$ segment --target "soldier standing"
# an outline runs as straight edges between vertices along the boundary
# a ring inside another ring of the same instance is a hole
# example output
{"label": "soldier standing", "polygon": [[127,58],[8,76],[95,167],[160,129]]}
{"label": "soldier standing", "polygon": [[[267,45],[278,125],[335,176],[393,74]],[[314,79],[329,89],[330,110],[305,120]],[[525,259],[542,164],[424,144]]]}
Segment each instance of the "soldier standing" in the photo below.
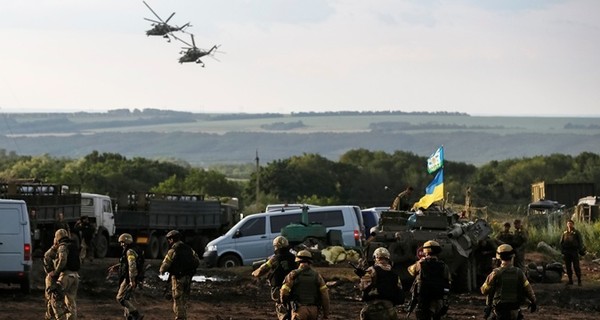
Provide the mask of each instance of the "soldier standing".
{"label": "soldier standing", "polygon": [[[64,229],[60,229],[55,232],[54,242],[57,244],[57,256],[55,264],[55,269],[48,274],[52,279],[61,286],[64,292],[64,299],[68,311],[66,319],[73,320],[77,320],[77,303],[76,303],[79,280],[78,272],[80,268],[79,250],[76,244],[70,240],[68,231]],[[51,295],[51,300],[56,299],[56,295]],[[57,304],[57,301],[52,301],[53,306]],[[60,313],[55,310],[55,317]]]}
{"label": "soldier standing", "polygon": [[513,235],[510,230],[511,226],[510,222],[505,222],[503,226],[504,230],[499,232],[499,233],[496,238],[501,244],[512,244],[513,242]]}
{"label": "soldier standing", "polygon": [[109,271],[110,273],[114,267],[119,267],[119,287],[116,298],[119,303],[124,309],[125,318],[128,320],[140,320],[144,317],[130,301],[133,296],[133,291],[138,287],[138,282],[142,280],[140,277],[142,270],[138,270],[138,259],[140,254],[142,254],[133,243],[133,237],[128,233],[124,233],[119,236],[118,240],[123,250],[118,264],[110,268]]}
{"label": "soldier standing", "polygon": [[43,259],[43,265],[46,273],[45,282],[45,289],[46,311],[44,319],[49,320],[55,319],[60,320],[64,320],[68,311],[64,303],[64,293],[61,287],[50,274],[55,270],[55,262],[58,256],[57,252],[59,244],[55,243],[45,252]]}
{"label": "soldier standing", "polygon": [[402,286],[399,276],[392,270],[390,258],[390,253],[386,248],[380,247],[374,251],[374,265],[370,267],[363,273],[362,269],[355,269],[355,273],[361,277],[361,281],[359,287],[363,293],[363,300],[368,304],[361,310],[360,317],[361,320],[398,320],[399,318],[395,306],[404,303],[404,298]]}
{"label": "soldier standing", "polygon": [[403,210],[405,211],[410,209],[411,207],[410,201],[410,197],[412,194],[413,190],[414,190],[412,186],[408,186],[404,191],[400,192],[394,200],[391,206],[390,207],[391,210]]}
{"label": "soldier standing", "polygon": [[501,244],[497,250],[497,258],[501,260],[501,266],[495,269],[489,274],[481,288],[481,293],[487,296],[486,305],[487,305],[484,316],[487,320],[493,310],[496,320],[512,320],[523,319],[520,308],[521,305],[524,301],[524,297],[527,297],[530,302],[530,311],[534,313],[537,309],[536,299],[533,289],[527,279],[523,270],[512,265],[511,261],[514,255],[513,247],[507,244]]}
{"label": "soldier standing", "polygon": [[170,248],[163,260],[159,271],[161,275],[169,271],[172,292],[173,308],[176,320],[183,320],[187,319],[187,304],[191,290],[191,286],[192,278],[200,264],[200,260],[196,252],[188,245],[181,240],[181,234],[176,230],[171,230],[166,235]]}
{"label": "soldier standing", "polygon": [[527,231],[522,228],[521,220],[517,219],[512,222],[515,230],[513,236],[513,242],[511,245],[515,252],[514,260],[513,265],[525,271],[525,250],[526,244],[528,240],[528,236]]}
{"label": "soldier standing", "polygon": [[82,264],[86,258],[89,258],[91,263],[93,260],[95,248],[93,244],[93,239],[95,232],[95,228],[89,220],[89,216],[83,215],[76,223],[74,227],[75,232],[76,232],[81,240],[81,244],[80,257]]}
{"label": "soldier standing", "polygon": [[307,250],[302,250],[297,253],[295,261],[299,263],[298,269],[292,271],[287,275],[281,288],[280,295],[282,303],[290,302],[292,306],[292,320],[318,320],[319,308],[322,307],[323,319],[328,319],[330,307],[330,303],[328,289],[321,275],[311,267],[312,261],[312,254]]}
{"label": "soldier standing", "polygon": [[279,320],[290,319],[290,309],[289,305],[282,304],[279,296],[281,287],[285,278],[290,271],[294,270],[297,266],[295,261],[295,257],[289,250],[289,242],[284,236],[278,236],[273,240],[274,254],[264,263],[257,269],[252,272],[252,276],[257,277],[257,278],[269,273],[269,283],[271,287],[271,297],[275,304],[276,313]]}
{"label": "soldier standing", "polygon": [[581,235],[574,227],[574,221],[569,219],[567,222],[567,230],[563,232],[560,241],[561,250],[565,264],[568,278],[568,285],[573,285],[573,268],[574,270],[578,281],[578,285],[581,286],[581,272],[579,258],[580,253],[585,254],[584,246]]}
{"label": "soldier standing", "polygon": [[408,267],[408,272],[415,277],[412,290],[412,306],[416,301],[416,316],[418,320],[438,320],[447,313],[448,307],[448,297],[451,281],[451,274],[448,266],[437,257],[441,252],[441,247],[438,242],[431,240],[424,243],[422,252],[426,255],[414,264]]}

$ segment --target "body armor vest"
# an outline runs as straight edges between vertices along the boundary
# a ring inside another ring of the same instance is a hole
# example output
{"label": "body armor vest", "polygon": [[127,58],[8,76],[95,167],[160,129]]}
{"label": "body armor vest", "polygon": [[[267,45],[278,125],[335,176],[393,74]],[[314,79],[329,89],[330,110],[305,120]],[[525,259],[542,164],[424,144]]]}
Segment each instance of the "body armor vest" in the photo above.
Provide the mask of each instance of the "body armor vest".
{"label": "body armor vest", "polygon": [[522,299],[522,293],[524,278],[519,268],[512,266],[510,267],[497,269],[496,280],[496,289],[494,297],[494,303],[499,304],[514,305],[518,307]]}
{"label": "body armor vest", "polygon": [[284,280],[288,273],[296,268],[295,256],[291,252],[287,251],[286,252],[279,254],[275,256],[277,263],[277,265],[273,271],[270,276],[269,281],[272,287],[281,287]]}
{"label": "body armor vest", "polygon": [[180,242],[173,245],[173,250],[175,250],[175,257],[171,264],[169,269],[169,273],[175,276],[181,276],[185,275],[194,276],[197,266],[193,255],[193,251],[191,247],[183,242]]}
{"label": "body armor vest", "polygon": [[313,269],[309,268],[307,269],[299,270],[293,285],[292,292],[292,299],[302,305],[317,305],[320,299],[320,294],[318,284],[318,275]]}

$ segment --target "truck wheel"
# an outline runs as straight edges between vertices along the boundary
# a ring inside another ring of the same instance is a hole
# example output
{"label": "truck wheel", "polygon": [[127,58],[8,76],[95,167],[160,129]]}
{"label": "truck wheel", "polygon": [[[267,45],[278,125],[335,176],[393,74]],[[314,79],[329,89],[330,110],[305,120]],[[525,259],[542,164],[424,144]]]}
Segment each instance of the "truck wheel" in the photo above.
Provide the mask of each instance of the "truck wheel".
{"label": "truck wheel", "polygon": [[158,239],[155,235],[151,235],[148,243],[146,252],[147,258],[151,259],[155,259],[158,257],[159,253],[159,243]]}
{"label": "truck wheel", "polygon": [[97,238],[91,241],[95,241],[95,257],[98,258],[102,258],[106,257],[108,250],[109,243],[107,238],[104,234],[100,234],[95,237]]}
{"label": "truck wheel", "polygon": [[159,251],[159,257],[162,258],[166,255],[169,249],[169,245],[165,235],[161,235],[158,239]]}
{"label": "truck wheel", "polygon": [[240,258],[233,254],[225,254],[224,256],[219,259],[219,264],[218,262],[219,267],[223,268],[227,268],[241,266],[242,264]]}

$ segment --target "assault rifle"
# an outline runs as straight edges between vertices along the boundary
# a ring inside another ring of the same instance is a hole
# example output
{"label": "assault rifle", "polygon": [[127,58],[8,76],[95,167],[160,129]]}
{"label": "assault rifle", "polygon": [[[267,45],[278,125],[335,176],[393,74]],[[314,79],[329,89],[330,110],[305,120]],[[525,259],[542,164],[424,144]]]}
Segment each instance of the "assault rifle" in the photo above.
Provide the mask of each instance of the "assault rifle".
{"label": "assault rifle", "polygon": [[351,261],[348,261],[348,264],[353,267],[354,271],[354,272],[357,276],[362,277],[366,274],[366,270],[359,267]]}
{"label": "assault rifle", "polygon": [[407,314],[406,319],[409,319],[412,312],[413,312],[417,305],[418,301],[418,297],[417,280],[415,279],[412,285],[411,290],[411,299],[408,305],[407,310]]}

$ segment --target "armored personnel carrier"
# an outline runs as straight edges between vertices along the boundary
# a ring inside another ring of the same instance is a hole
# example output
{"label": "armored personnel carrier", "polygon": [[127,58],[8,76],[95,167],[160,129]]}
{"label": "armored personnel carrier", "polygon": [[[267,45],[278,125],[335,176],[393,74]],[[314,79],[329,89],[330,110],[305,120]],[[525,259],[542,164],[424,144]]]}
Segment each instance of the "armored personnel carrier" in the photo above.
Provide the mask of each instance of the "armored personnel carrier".
{"label": "armored personnel carrier", "polygon": [[390,210],[382,212],[377,231],[373,232],[364,250],[364,256],[369,264],[373,263],[373,251],[379,247],[386,247],[390,252],[394,267],[402,279],[405,288],[410,287],[413,279],[408,273],[407,268],[422,256],[421,245],[428,240],[436,240],[442,246],[442,252],[439,256],[449,267],[453,276],[452,286],[456,292],[469,292],[477,289],[483,275],[478,274],[482,269],[479,265],[492,265],[493,254],[485,257],[490,261],[481,261],[483,255],[477,254],[477,247],[487,239],[492,230],[486,221],[481,219],[470,221],[459,219],[459,215],[449,210],[438,207],[431,207],[426,211],[417,213],[410,211],[396,211]]}

